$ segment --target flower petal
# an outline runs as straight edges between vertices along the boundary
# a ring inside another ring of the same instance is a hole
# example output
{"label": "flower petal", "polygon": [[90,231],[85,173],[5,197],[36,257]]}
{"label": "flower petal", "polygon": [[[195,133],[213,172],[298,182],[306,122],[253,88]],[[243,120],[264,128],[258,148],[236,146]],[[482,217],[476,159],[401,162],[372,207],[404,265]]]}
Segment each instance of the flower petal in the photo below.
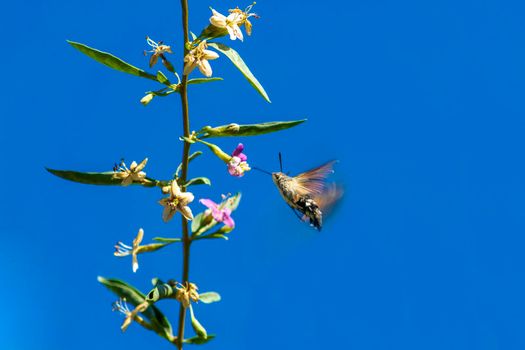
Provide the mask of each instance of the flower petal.
{"label": "flower petal", "polygon": [[210,199],[200,199],[199,202],[210,209],[218,209],[218,204],[214,202]]}
{"label": "flower petal", "polygon": [[134,273],[138,270],[139,266],[137,256],[138,255],[134,254],[132,256],[132,269]]}
{"label": "flower petal", "polygon": [[198,66],[201,73],[207,77],[211,77],[212,75],[212,69],[209,63],[206,59],[201,59],[199,62]]}
{"label": "flower petal", "polygon": [[217,27],[222,28],[226,27],[226,17],[213,9],[211,9],[213,15],[212,16],[210,19],[210,23]]}
{"label": "flower petal", "polygon": [[239,143],[237,147],[236,147],[232,153],[232,156],[237,156],[241,154],[244,149],[244,145],[241,143]]}
{"label": "flower petal", "polygon": [[157,63],[159,55],[156,53],[152,55],[149,62],[149,66],[150,68],[154,66]]}
{"label": "flower petal", "polygon": [[209,50],[203,50],[204,58],[204,59],[209,60],[213,60],[219,58],[219,54],[216,52]]}
{"label": "flower petal", "polygon": [[192,202],[195,197],[194,198],[193,193],[189,192],[182,192],[181,194],[177,196],[177,198],[182,205],[185,205]]}
{"label": "flower petal", "polygon": [[231,228],[233,228],[235,226],[235,222],[234,221],[231,217],[230,215],[224,215],[223,223],[227,226]]}
{"label": "flower petal", "polygon": [[162,218],[164,222],[166,222],[170,221],[173,217],[176,211],[177,210],[175,210],[169,206],[165,206],[162,214]]}
{"label": "flower petal", "polygon": [[182,215],[188,220],[193,220],[194,217],[193,216],[191,209],[187,206],[180,206],[179,209]]}
{"label": "flower petal", "polygon": [[189,75],[198,65],[198,61],[193,57],[191,53],[190,53],[185,57],[184,62],[185,62],[184,66],[183,75]]}
{"label": "flower petal", "polygon": [[[142,162],[135,166],[135,172],[139,173],[140,172],[144,169],[148,161],[148,158],[145,158]],[[134,161],[132,164],[132,167],[134,162],[136,164]]]}
{"label": "flower petal", "polygon": [[123,186],[127,186],[131,185],[131,184],[133,181],[133,177],[130,175],[128,175],[128,176],[124,178],[121,184]]}
{"label": "flower petal", "polygon": [[179,186],[178,185],[176,180],[173,180],[171,183],[171,189],[170,187],[171,194],[173,197],[177,197],[181,195],[181,191]]}
{"label": "flower petal", "polygon": [[243,34],[239,27],[235,22],[233,25],[232,23],[233,34],[234,32],[235,37],[242,41],[243,41]]}

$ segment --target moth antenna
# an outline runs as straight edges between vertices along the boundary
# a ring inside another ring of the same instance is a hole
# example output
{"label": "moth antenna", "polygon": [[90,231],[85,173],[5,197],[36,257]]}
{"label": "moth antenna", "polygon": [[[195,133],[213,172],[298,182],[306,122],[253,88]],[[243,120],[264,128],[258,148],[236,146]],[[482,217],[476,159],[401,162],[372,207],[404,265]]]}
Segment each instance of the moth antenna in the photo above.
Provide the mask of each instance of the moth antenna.
{"label": "moth antenna", "polygon": [[252,169],[257,170],[269,175],[273,175],[271,173],[267,171],[257,167],[251,167]]}
{"label": "moth antenna", "polygon": [[280,168],[280,172],[283,172],[282,159],[282,155],[280,151],[279,153],[279,158]]}

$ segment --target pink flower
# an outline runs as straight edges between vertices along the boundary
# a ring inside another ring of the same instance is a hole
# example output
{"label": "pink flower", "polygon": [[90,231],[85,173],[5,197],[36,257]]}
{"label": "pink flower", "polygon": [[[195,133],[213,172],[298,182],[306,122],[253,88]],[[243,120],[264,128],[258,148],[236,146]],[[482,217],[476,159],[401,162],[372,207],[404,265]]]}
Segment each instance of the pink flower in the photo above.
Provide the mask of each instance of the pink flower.
{"label": "pink flower", "polygon": [[231,156],[232,156],[228,164],[228,170],[230,175],[239,177],[243,176],[245,171],[249,171],[251,169],[246,161],[248,157],[243,153],[244,147],[240,142],[233,152]]}
{"label": "pink flower", "polygon": [[231,209],[227,208],[222,208],[216,203],[209,199],[201,199],[200,202],[201,203],[211,210],[211,213],[214,219],[218,222],[221,222],[232,229],[235,225],[235,223],[231,216]]}

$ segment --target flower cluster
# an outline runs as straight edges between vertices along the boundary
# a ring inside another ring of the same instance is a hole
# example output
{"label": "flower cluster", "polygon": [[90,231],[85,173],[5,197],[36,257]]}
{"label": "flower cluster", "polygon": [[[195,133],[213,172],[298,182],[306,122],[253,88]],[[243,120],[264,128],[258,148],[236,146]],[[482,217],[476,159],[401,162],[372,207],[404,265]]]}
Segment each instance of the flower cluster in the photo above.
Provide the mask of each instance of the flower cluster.
{"label": "flower cluster", "polygon": [[248,6],[244,12],[238,8],[232,9],[229,10],[229,15],[225,16],[212,8],[212,15],[210,18],[210,23],[218,28],[226,29],[232,41],[238,39],[243,41],[243,34],[240,28],[241,25],[245,25],[245,28],[248,35],[251,35],[252,31],[252,25],[249,19],[250,17],[259,18],[255,13],[250,13],[250,11],[254,4]]}

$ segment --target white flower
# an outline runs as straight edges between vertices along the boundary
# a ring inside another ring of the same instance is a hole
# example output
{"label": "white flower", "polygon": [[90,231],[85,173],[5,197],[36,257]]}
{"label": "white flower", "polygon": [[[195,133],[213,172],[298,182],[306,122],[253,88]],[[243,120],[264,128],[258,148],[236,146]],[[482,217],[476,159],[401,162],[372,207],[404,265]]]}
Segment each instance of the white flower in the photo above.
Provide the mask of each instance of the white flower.
{"label": "white flower", "polygon": [[152,50],[146,51],[145,50],[145,55],[148,53],[152,53],[149,63],[150,68],[154,66],[157,62],[159,57],[161,57],[163,63],[166,67],[166,62],[167,60],[164,54],[167,53],[172,53],[171,47],[167,45],[162,44],[162,40],[157,43],[148,37],[146,37],[147,42],[152,48]]}
{"label": "white flower", "polygon": [[239,39],[239,40],[243,41],[243,35],[241,29],[240,31],[239,25],[243,23],[244,17],[244,13],[236,11],[232,12],[227,16],[225,16],[211,8],[213,15],[209,18],[210,23],[216,27],[225,29],[228,31],[231,40]]}
{"label": "white flower", "polygon": [[142,228],[140,228],[137,235],[133,241],[132,247],[129,246],[119,241],[115,246],[115,250],[114,255],[120,257],[129,256],[127,255],[132,255],[132,266],[133,272],[137,271],[139,266],[137,256],[141,252],[141,248],[140,244],[143,240],[144,232]]}
{"label": "white flower", "polygon": [[123,161],[117,166],[114,175],[113,173],[113,178],[122,180],[122,185],[127,186],[133,183],[133,182],[137,182],[142,183],[146,181],[146,173],[142,171],[145,167],[148,160],[146,157],[142,162],[138,164],[134,161],[131,164],[129,170]]}
{"label": "white flower", "polygon": [[177,300],[187,309],[190,305],[191,301],[196,302],[200,301],[199,300],[198,287],[193,283],[187,281],[184,285],[177,282],[175,286],[177,290],[175,298]]}
{"label": "white flower", "polygon": [[162,216],[163,221],[167,222],[172,219],[172,218],[177,211],[180,211],[181,213],[186,219],[191,220],[193,219],[193,215],[191,210],[188,206],[194,199],[194,195],[189,192],[181,192],[180,188],[175,180],[173,180],[168,188],[162,189],[170,193],[169,197],[166,197],[160,200],[159,202],[164,208]]}
{"label": "white flower", "polygon": [[184,68],[183,75],[189,75],[197,66],[201,73],[207,77],[210,77],[212,74],[212,69],[208,61],[209,60],[217,59],[220,56],[215,52],[207,49],[206,41],[202,41],[197,47],[193,49],[185,56],[184,61]]}
{"label": "white flower", "polygon": [[151,327],[144,320],[141,316],[137,315],[142,312],[143,312],[148,308],[149,304],[148,302],[144,302],[138,305],[134,310],[130,310],[125,298],[121,298],[113,304],[113,311],[117,311],[121,313],[125,316],[125,319],[121,326],[121,330],[124,332],[129,326],[133,320],[137,321],[140,324],[146,327],[146,328]]}

